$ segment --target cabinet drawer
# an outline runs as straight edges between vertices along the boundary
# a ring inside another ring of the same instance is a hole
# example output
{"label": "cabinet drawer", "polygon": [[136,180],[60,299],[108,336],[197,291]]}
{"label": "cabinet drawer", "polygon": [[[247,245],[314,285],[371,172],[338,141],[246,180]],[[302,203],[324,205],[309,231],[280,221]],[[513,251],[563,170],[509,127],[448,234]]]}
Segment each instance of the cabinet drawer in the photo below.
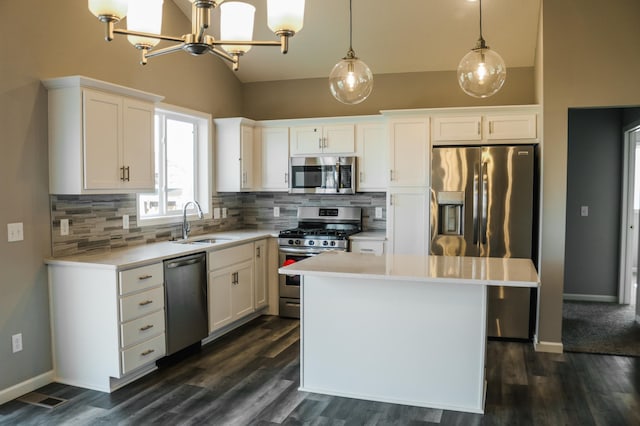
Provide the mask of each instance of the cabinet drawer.
{"label": "cabinet drawer", "polygon": [[120,311],[121,321],[124,322],[146,315],[160,309],[164,308],[164,287],[158,287],[153,289],[121,298],[120,303]]}
{"label": "cabinet drawer", "polygon": [[208,255],[208,260],[209,270],[213,270],[228,266],[248,260],[253,260],[253,243],[251,243],[217,251],[210,252]]}
{"label": "cabinet drawer", "polygon": [[120,294],[123,295],[133,292],[161,285],[163,282],[163,263],[158,263],[120,272]]}
{"label": "cabinet drawer", "polygon": [[382,255],[384,252],[384,241],[353,241],[351,247],[351,251],[356,253]]}
{"label": "cabinet drawer", "polygon": [[122,362],[122,374],[125,374],[141,366],[157,360],[165,355],[166,351],[165,335],[163,334],[139,344],[121,352]]}
{"label": "cabinet drawer", "polygon": [[165,310],[160,310],[151,314],[138,319],[121,324],[121,347],[124,348],[140,342],[160,333],[164,333],[165,329]]}

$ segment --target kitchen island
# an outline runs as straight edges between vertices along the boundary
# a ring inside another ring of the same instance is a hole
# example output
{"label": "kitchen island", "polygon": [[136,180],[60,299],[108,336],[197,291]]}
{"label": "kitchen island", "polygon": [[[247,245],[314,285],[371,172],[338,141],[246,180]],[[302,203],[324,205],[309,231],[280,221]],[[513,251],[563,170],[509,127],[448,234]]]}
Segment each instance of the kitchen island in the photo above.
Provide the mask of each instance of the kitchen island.
{"label": "kitchen island", "polygon": [[532,262],[526,259],[394,255],[379,256],[332,251],[280,268],[279,273],[301,275],[301,367],[300,390],[317,393],[409,405],[479,413],[484,412],[487,303],[487,286],[539,287],[540,282]]}

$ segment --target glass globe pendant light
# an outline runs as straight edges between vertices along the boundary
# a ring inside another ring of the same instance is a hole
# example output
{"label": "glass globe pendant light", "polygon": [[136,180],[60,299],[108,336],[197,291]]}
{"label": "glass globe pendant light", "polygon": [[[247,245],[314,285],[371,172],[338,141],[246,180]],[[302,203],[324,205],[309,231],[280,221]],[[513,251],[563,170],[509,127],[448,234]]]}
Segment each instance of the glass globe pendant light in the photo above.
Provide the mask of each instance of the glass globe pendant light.
{"label": "glass globe pendant light", "polygon": [[474,48],[463,57],[458,66],[457,70],[458,82],[463,91],[472,97],[483,98],[490,97],[499,91],[502,87],[506,78],[506,67],[503,59],[498,53],[488,47],[482,36],[482,0],[479,0],[480,10],[480,36]]}
{"label": "glass globe pendant light", "polygon": [[352,47],[352,0],[349,0],[349,6],[350,28],[350,42],[349,49],[346,56],[334,66],[329,76],[329,84],[332,95],[339,101],[345,104],[354,105],[362,102],[371,94],[373,87],[373,75],[367,64],[357,58]]}

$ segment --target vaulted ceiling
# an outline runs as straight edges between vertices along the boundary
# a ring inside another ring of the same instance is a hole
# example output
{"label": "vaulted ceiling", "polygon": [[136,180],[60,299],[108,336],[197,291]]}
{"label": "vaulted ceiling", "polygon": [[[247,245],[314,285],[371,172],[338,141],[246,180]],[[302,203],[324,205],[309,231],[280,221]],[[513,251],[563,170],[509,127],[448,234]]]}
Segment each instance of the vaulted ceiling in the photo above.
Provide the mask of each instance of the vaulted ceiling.
{"label": "vaulted ceiling", "polygon": [[[455,70],[461,58],[474,46],[479,34],[479,6],[477,1],[463,0],[353,0],[353,47],[358,57],[367,63],[374,74]],[[335,63],[344,57],[349,46],[349,0],[306,0],[304,28],[290,40],[289,54],[282,55],[277,47],[255,47],[241,59],[238,77],[242,82],[252,82],[327,77]],[[540,0],[483,0],[482,7],[483,35],[488,45],[502,55],[507,67],[533,67],[537,40]],[[277,39],[267,26],[266,11],[266,0],[242,0],[255,6],[254,39],[269,40]],[[187,0],[173,0],[190,20],[192,4]],[[214,10],[212,17],[211,34],[218,39],[219,10]]]}

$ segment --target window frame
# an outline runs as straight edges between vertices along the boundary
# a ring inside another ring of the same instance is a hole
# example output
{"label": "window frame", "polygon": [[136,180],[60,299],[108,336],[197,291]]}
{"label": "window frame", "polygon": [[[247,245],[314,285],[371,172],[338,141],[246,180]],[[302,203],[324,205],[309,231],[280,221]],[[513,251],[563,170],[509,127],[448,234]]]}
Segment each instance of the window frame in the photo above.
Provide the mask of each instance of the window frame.
{"label": "window frame", "polygon": [[[170,118],[184,118],[188,121],[193,121],[196,126],[196,135],[194,145],[194,198],[200,205],[204,214],[204,220],[212,218],[212,158],[212,136],[213,132],[212,119],[210,114],[205,113],[178,106],[162,103],[158,103],[155,108],[154,119],[159,115]],[[140,214],[140,196],[139,192],[136,196],[136,211],[138,226],[142,227],[147,226],[178,223],[182,222],[182,214],[172,214],[143,218]],[[198,218],[195,208],[191,207],[187,212],[187,218],[192,219]],[[163,152],[159,162],[165,163],[163,167],[166,173],[166,148],[163,143]],[[166,201],[166,184],[163,191],[159,189],[159,197],[161,201]],[[166,176],[159,176],[158,185],[161,186],[166,183]],[[154,125],[154,138],[156,137]],[[156,169],[156,173],[162,172]]]}

